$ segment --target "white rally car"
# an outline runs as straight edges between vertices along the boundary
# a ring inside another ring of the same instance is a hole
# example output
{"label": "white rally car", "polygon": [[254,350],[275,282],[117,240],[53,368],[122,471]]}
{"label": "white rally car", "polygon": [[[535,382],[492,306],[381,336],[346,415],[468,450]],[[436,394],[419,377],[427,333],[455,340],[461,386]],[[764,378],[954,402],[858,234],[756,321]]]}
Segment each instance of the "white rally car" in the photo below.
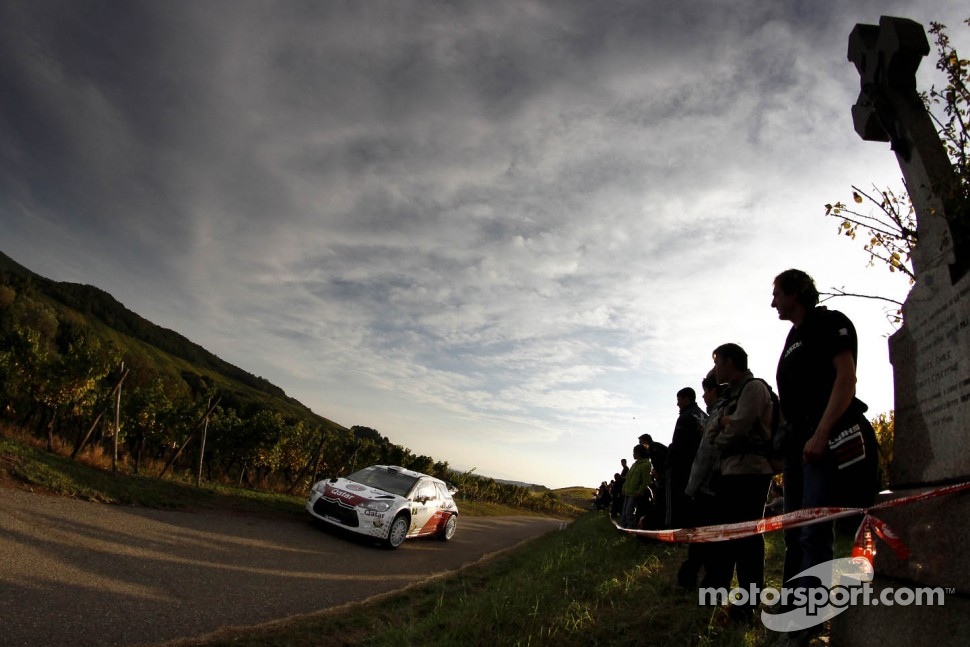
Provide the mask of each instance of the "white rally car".
{"label": "white rally car", "polygon": [[452,496],[457,491],[440,479],[396,466],[375,465],[358,471],[345,478],[335,478],[315,483],[309,493],[306,509],[315,519],[333,526],[379,539],[389,548],[397,548],[407,538],[432,535],[443,541],[451,540],[456,530],[458,510]]}

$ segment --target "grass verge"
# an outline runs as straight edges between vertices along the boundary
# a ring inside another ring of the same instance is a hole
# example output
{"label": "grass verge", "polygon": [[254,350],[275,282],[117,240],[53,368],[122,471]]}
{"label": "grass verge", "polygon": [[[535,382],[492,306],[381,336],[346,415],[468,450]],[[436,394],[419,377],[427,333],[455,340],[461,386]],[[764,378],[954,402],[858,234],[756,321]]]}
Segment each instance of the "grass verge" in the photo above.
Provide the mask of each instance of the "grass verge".
{"label": "grass verge", "polygon": [[302,498],[216,484],[205,484],[201,486],[177,479],[166,479],[118,473],[114,474],[16,440],[0,437],[0,482],[38,492],[62,495],[96,502],[157,508],[225,509],[256,514],[274,513],[281,514],[302,514]]}
{"label": "grass verge", "polygon": [[[334,645],[359,646],[442,645],[483,646],[506,645],[525,646],[550,645],[564,646],[703,645],[754,646],[774,644],[779,638],[759,623],[742,627],[730,624],[721,608],[699,607],[696,594],[675,593],[671,585],[687,550],[683,546],[646,542],[616,531],[605,512],[587,512],[562,531],[545,536],[512,553],[399,593],[311,616],[305,616],[245,630],[225,630],[208,638],[176,642],[179,647],[257,646],[268,647]],[[769,585],[776,585],[780,578],[781,536],[767,538]]]}

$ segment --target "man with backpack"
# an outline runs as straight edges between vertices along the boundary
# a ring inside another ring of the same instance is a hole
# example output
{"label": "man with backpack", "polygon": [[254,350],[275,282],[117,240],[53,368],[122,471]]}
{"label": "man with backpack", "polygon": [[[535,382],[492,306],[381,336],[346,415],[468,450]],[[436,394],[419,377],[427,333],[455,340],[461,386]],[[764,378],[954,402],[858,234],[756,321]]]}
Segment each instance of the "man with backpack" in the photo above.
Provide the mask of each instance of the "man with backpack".
{"label": "man with backpack", "polygon": [[[777,415],[771,389],[763,380],[755,379],[748,367],[747,354],[739,345],[730,343],[719,346],[713,353],[715,378],[719,384],[727,384],[726,403],[720,414],[713,440],[720,453],[720,478],[716,493],[720,524],[762,519],[773,472],[767,453]],[[764,586],[764,537],[758,535],[719,542],[719,556],[715,561],[715,585],[729,589],[732,575],[736,569],[739,588],[750,590],[753,585],[759,592]],[[751,622],[758,600],[754,600],[745,605],[730,605],[729,614],[734,621]]]}

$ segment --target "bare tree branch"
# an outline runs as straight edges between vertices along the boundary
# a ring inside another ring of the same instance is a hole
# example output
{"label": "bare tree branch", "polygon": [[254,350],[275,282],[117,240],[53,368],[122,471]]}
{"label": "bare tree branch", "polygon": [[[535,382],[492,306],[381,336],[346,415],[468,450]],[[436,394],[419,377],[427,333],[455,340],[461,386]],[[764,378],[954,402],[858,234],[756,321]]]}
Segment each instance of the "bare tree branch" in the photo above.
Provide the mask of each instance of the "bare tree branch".
{"label": "bare tree branch", "polygon": [[883,301],[902,307],[903,303],[891,298],[875,295],[871,295],[845,292],[843,289],[832,288],[833,292],[820,292],[820,297],[820,302],[824,302],[836,297],[852,297]]}

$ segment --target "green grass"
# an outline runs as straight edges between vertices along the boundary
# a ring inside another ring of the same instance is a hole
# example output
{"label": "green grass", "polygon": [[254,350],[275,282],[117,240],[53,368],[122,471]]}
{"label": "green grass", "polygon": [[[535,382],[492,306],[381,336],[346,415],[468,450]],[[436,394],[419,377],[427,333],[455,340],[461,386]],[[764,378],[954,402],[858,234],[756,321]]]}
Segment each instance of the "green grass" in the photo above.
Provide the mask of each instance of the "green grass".
{"label": "green grass", "polygon": [[557,489],[556,494],[565,502],[582,510],[588,510],[591,506],[594,498],[595,490],[594,488],[578,486]]}

